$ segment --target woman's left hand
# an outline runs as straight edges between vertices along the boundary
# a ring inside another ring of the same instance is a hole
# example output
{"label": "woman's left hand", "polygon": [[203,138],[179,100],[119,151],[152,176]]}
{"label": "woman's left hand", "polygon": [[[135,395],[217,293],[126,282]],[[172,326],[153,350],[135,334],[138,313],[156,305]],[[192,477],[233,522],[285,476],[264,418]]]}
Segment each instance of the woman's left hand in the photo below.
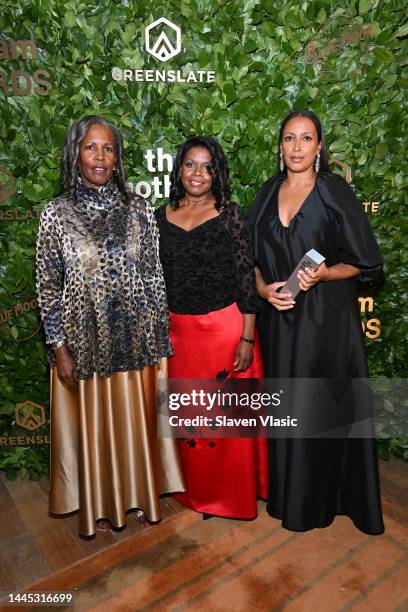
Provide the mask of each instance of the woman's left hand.
{"label": "woman's left hand", "polygon": [[233,365],[233,372],[242,372],[247,370],[250,366],[252,362],[253,356],[253,345],[249,343],[240,341],[237,347],[234,358]]}
{"label": "woman's left hand", "polygon": [[329,276],[329,270],[323,261],[314,272],[311,269],[307,268],[303,271],[298,272],[297,276],[301,290],[306,291],[311,288],[319,282],[328,280]]}

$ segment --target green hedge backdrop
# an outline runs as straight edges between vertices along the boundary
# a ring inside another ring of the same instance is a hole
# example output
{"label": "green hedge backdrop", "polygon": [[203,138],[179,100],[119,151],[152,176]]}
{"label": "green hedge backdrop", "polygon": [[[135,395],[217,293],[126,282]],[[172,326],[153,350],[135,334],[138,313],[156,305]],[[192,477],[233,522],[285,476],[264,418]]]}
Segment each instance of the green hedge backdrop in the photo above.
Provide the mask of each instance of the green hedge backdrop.
{"label": "green hedge backdrop", "polygon": [[[23,442],[31,429],[15,422],[16,405],[29,401],[48,408],[48,377],[43,340],[33,297],[35,293],[33,261],[39,209],[58,193],[59,158],[67,126],[82,113],[99,113],[120,127],[126,139],[126,166],[131,181],[152,180],[144,154],[160,147],[171,154],[187,136],[200,133],[216,135],[229,155],[235,199],[247,209],[262,182],[276,171],[275,156],[278,127],[285,114],[292,108],[309,107],[322,118],[332,156],[351,166],[354,187],[362,202],[380,202],[377,213],[367,204],[367,211],[385,256],[385,282],[376,289],[374,311],[363,316],[377,318],[382,331],[378,338],[366,338],[371,376],[406,377],[406,322],[402,309],[407,287],[407,254],[403,244],[408,222],[403,207],[405,148],[407,27],[405,0],[274,1],[258,0],[126,0],[16,0],[12,3],[1,1],[0,66],[0,221],[0,311],[1,315],[0,336],[0,465],[11,478],[19,470],[34,479],[48,470],[47,423],[34,430],[38,444]],[[144,70],[215,70],[215,83],[116,82],[111,75],[113,67]],[[181,28],[182,51],[164,63],[145,51],[144,28],[163,15]],[[381,440],[378,447],[383,457],[392,452],[408,458],[408,440]],[[34,40],[39,56],[20,53],[12,41]]]}

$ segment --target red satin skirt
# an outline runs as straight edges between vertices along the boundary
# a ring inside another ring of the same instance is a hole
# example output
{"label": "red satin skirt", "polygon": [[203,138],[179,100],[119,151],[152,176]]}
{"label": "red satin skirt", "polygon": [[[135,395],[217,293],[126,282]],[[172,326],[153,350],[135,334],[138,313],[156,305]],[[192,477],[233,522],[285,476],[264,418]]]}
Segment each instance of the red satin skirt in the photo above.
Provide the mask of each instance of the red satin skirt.
{"label": "red satin skirt", "polygon": [[[225,517],[247,519],[257,517],[257,497],[267,498],[267,441],[263,439],[217,439],[210,440],[196,438],[192,440],[178,440],[181,463],[185,478],[186,492],[173,495],[179,502],[196,511]],[[263,371],[259,343],[257,338],[254,350],[254,358],[250,368],[242,373],[233,373],[233,360],[235,351],[242,333],[242,316],[235,303],[225,308],[202,315],[183,315],[170,313],[170,335],[174,350],[174,356],[168,359],[169,378],[204,378],[215,379],[218,372],[225,370],[230,371],[230,377],[243,378],[262,378]]]}

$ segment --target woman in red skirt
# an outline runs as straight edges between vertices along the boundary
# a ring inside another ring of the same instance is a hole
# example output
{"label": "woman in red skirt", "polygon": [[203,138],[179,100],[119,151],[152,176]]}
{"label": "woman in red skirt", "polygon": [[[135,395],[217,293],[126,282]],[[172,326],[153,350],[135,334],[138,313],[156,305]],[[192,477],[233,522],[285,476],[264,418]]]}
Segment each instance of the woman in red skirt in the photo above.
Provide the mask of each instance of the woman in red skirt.
{"label": "woman in red skirt", "polygon": [[[170,203],[156,211],[160,235],[160,256],[164,271],[171,322],[170,334],[175,356],[169,359],[169,378],[198,378],[214,380],[221,377],[246,378],[261,378],[263,374],[259,348],[254,329],[257,300],[251,244],[245,219],[238,205],[228,200],[230,190],[228,165],[222,149],[215,139],[207,137],[193,137],[186,141],[177,152],[171,178]],[[216,439],[188,438],[179,440],[180,457],[186,480],[186,492],[175,496],[181,503],[203,514],[242,519],[251,519],[257,516],[257,497],[267,497],[267,449],[265,439]]]}

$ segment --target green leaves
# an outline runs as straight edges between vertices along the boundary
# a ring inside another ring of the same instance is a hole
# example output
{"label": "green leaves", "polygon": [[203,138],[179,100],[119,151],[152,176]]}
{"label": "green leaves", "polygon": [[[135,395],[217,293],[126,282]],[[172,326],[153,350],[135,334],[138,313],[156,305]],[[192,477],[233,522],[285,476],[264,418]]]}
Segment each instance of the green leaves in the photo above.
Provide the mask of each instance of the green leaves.
{"label": "green leaves", "polygon": [[364,15],[369,12],[369,11],[375,4],[376,3],[372,0],[359,0],[359,13],[360,15]]}
{"label": "green leaves", "polygon": [[[404,68],[408,51],[405,4],[391,0],[333,3],[328,0],[298,3],[292,0],[245,2],[217,0],[112,2],[107,0],[46,0],[16,0],[3,8],[3,30],[22,40],[36,39],[40,50],[38,60],[0,61],[0,70],[7,73],[10,85],[12,71],[22,70],[31,75],[38,69],[48,70],[53,88],[49,96],[5,96],[0,88],[0,166],[9,169],[17,181],[17,193],[0,205],[0,312],[34,295],[34,256],[37,210],[58,193],[58,175],[61,152],[68,124],[84,113],[103,114],[123,131],[126,143],[125,165],[129,176],[149,182],[153,177],[143,157],[147,149],[161,147],[171,155],[187,136],[198,132],[216,135],[229,155],[234,199],[247,209],[262,182],[276,171],[275,153],[280,122],[293,107],[309,107],[321,116],[331,153],[352,167],[354,185],[362,201],[381,201],[379,214],[368,214],[386,259],[386,279],[375,295],[375,315],[381,322],[381,337],[366,341],[371,375],[397,376],[405,373],[406,329],[402,305],[401,287],[407,282],[405,240],[408,231],[403,194],[406,188],[404,147],[407,140]],[[0,371],[12,384],[1,388],[0,433],[10,431],[16,397],[45,404],[48,396],[45,352],[35,315],[28,313],[0,325],[0,362],[8,365]],[[163,14],[182,29],[182,52],[166,62],[159,62],[145,51],[144,28]],[[212,70],[216,71],[215,83],[161,83],[130,80],[122,82],[112,80],[112,67],[131,70]],[[33,475],[46,468],[47,450],[7,451],[8,471],[23,469]],[[396,444],[382,440],[384,452],[399,452]]]}
{"label": "green leaves", "polygon": [[303,28],[304,20],[303,16],[300,15],[300,12],[298,7],[294,8],[292,8],[286,15],[286,23],[289,24],[292,28],[296,29]]}
{"label": "green leaves", "polygon": [[405,23],[405,24],[399,27],[396,32],[396,36],[399,37],[403,37],[407,35],[408,33],[408,23]]}
{"label": "green leaves", "polygon": [[230,81],[226,81],[223,86],[223,90],[225,97],[225,98],[227,105],[229,105],[237,99],[237,95],[236,90],[234,84]]}
{"label": "green leaves", "polygon": [[386,65],[391,64],[394,60],[394,55],[387,49],[383,47],[376,47],[374,50],[374,55],[381,63]]}

